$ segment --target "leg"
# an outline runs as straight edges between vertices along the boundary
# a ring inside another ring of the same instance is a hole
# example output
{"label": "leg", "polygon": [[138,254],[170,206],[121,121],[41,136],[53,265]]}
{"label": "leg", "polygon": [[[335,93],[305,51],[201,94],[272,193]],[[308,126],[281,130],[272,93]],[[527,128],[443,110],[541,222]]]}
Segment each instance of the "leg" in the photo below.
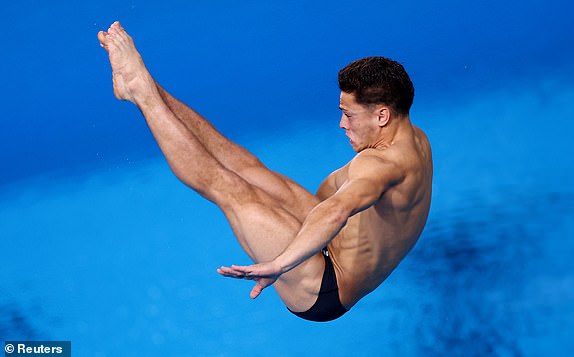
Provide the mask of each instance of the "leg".
{"label": "leg", "polygon": [[[283,207],[293,214],[302,222],[313,207],[318,203],[311,199],[312,194],[296,182],[285,176],[270,170],[256,157],[243,147],[224,137],[212,124],[191,108],[178,100],[156,83],[159,93],[166,104],[176,116],[198,139],[205,147],[223,166],[237,174],[250,183],[264,190],[281,203]],[[311,205],[305,203],[313,201]]]}
{"label": "leg", "polygon": [[228,169],[241,175],[242,171],[246,168],[260,165],[260,161],[253,155],[249,153],[246,149],[224,137],[212,124],[191,108],[175,98],[164,89],[160,85],[156,83],[159,93],[166,104],[170,109],[187,128],[194,133],[210,153]]}
{"label": "leg", "polygon": [[[229,221],[238,241],[250,257],[256,262],[271,260],[284,250],[300,229],[301,221],[286,209],[271,195],[259,187],[250,183],[236,173],[223,166],[206,148],[198,139],[173,113],[162,99],[155,83],[151,77],[127,33],[116,23],[110,28],[108,36],[100,32],[100,40],[109,53],[113,71],[114,91],[119,99],[133,101],[142,112],[151,130],[173,171],[182,181],[221,208]],[[297,311],[307,310],[314,302],[318,292],[325,263],[319,254],[281,277],[274,286],[289,309]],[[314,205],[316,198],[311,195],[310,201],[302,203],[305,207]]]}

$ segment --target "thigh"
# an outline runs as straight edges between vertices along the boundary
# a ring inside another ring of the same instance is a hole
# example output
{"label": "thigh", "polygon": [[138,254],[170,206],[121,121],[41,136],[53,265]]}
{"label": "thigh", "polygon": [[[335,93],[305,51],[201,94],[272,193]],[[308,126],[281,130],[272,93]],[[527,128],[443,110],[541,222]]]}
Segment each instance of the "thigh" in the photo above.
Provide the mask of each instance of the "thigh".
{"label": "thigh", "polygon": [[[252,187],[253,196],[246,195],[241,197],[239,201],[220,206],[227,218],[238,241],[244,250],[251,258],[256,263],[271,261],[284,251],[298,233],[302,224],[299,219],[279,205],[275,199],[258,187]],[[311,307],[316,300],[321,284],[325,261],[320,252],[287,273],[282,275],[273,286],[276,290],[284,303],[293,311],[305,311]]]}
{"label": "thigh", "polygon": [[[302,222],[298,217],[302,212],[297,213],[285,208],[282,203],[265,190],[244,180],[239,176],[220,195],[216,203],[224,213],[237,239],[245,251],[255,263],[273,260],[289,245],[301,228]],[[301,205],[306,206],[303,202]]]}
{"label": "thigh", "polygon": [[[262,188],[247,181],[242,177],[231,171],[222,168],[213,179],[209,195],[214,203],[218,205],[225,215],[238,241],[244,250],[255,263],[270,261],[277,257],[290,244],[301,229],[303,219],[297,216],[305,216],[307,213],[297,208],[287,209],[284,203]],[[292,311],[303,311],[311,307],[316,299],[321,283],[322,275],[324,268],[324,260],[319,253],[280,277],[274,286],[284,302]],[[312,207],[317,199],[312,194],[300,194],[298,207]],[[259,174],[274,175],[271,171],[267,170]]]}
{"label": "thigh", "polygon": [[252,178],[249,182],[244,176],[222,167],[212,173],[210,177],[210,181],[203,193],[204,196],[216,204],[222,210],[230,224],[239,242],[250,257],[256,262],[270,261],[279,255],[296,236],[309,212],[319,202],[316,197],[301,187],[278,174],[262,166],[248,173]]}
{"label": "thigh", "polygon": [[320,201],[316,196],[299,184],[286,176],[271,170],[262,164],[246,168],[240,172],[241,177],[249,183],[267,193],[275,202],[292,215],[302,224],[309,213]]}

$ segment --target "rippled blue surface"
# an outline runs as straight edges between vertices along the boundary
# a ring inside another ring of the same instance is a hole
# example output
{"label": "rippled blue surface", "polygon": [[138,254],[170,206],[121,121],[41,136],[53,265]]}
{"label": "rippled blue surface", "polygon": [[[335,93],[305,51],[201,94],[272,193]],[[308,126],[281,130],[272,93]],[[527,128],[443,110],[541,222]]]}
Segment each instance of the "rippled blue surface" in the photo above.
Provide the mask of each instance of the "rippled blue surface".
{"label": "rippled blue surface", "polygon": [[[5,30],[0,67],[1,88],[0,177],[0,339],[71,339],[75,356],[210,356],[273,355],[524,356],[574,354],[574,188],[574,161],[570,135],[574,130],[574,32],[570,24],[571,3],[555,1],[464,4],[452,1],[364,2],[360,5],[340,1],[278,4],[260,1],[209,3],[130,1],[87,3],[26,1],[0,4]],[[336,72],[350,61],[368,55],[384,55],[400,60],[411,74],[417,91],[411,119],[430,136],[435,158],[434,196],[428,224],[418,245],[386,282],[339,320],[326,324],[307,323],[289,314],[271,289],[254,302],[249,299],[250,284],[219,278],[214,269],[222,264],[248,262],[218,209],[182,185],[172,176],[136,108],[113,99],[108,63],[94,35],[117,18],[129,29],[155,78],[214,122],[224,133],[248,147],[269,165],[315,191],[322,178],[354,155],[338,125]]]}

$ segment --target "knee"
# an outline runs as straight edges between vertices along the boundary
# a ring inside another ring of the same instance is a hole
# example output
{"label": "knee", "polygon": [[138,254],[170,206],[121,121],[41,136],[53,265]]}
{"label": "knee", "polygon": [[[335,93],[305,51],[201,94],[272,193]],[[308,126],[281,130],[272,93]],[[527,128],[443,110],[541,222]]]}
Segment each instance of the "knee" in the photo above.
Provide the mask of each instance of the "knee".
{"label": "knee", "polygon": [[253,156],[250,156],[239,159],[236,163],[235,172],[242,177],[247,177],[251,176],[259,171],[264,169],[267,170],[266,166],[257,158]]}
{"label": "knee", "polygon": [[213,198],[212,201],[222,208],[230,207],[241,209],[254,204],[260,204],[260,198],[255,187],[238,176],[233,176],[217,182],[209,187],[209,190]]}

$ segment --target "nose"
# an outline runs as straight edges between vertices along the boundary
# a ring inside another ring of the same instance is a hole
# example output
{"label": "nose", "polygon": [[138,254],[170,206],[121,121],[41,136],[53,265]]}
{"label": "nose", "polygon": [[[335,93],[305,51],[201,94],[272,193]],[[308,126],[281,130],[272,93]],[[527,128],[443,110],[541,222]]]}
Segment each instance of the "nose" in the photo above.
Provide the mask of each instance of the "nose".
{"label": "nose", "polygon": [[342,128],[348,130],[348,120],[345,115],[346,114],[342,114],[340,121],[340,128]]}

